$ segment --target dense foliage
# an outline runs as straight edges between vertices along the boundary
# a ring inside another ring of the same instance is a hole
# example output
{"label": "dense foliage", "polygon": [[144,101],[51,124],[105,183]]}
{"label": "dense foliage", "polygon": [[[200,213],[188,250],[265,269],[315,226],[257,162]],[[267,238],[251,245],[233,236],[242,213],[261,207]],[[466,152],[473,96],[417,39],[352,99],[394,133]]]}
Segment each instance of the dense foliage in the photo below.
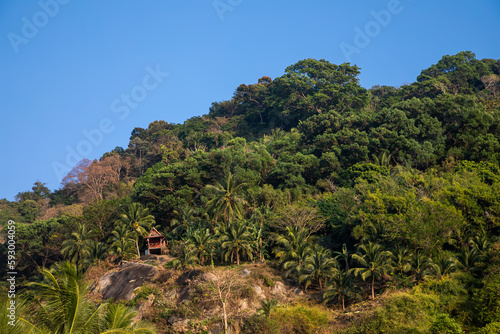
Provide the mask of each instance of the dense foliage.
{"label": "dense foliage", "polygon": [[[325,304],[342,309],[366,299],[374,299],[386,289],[413,288],[399,294],[347,332],[370,332],[461,333],[463,329],[489,331],[500,323],[500,99],[500,60],[476,59],[472,51],[444,57],[419,75],[415,83],[399,87],[375,86],[368,90],[358,85],[359,68],[348,64],[335,65],[325,60],[306,59],[286,68],[284,75],[277,78],[261,77],[256,84],[240,85],[230,100],[213,103],[207,115],[190,118],[180,125],[156,120],[147,129],[134,128],[128,148],[117,147],[97,161],[81,161],[63,181],[62,188],[53,192],[37,181],[31,191],[18,193],[15,202],[0,200],[0,217],[3,225],[11,218],[17,222],[18,270],[25,280],[64,258],[72,262],[80,273],[105,257],[118,261],[136,256],[144,247],[143,237],[153,225],[168,236],[171,254],[177,257],[173,264],[178,268],[239,263],[246,261],[274,261],[288,280],[322,295]],[[248,320],[264,328],[274,328],[275,323],[299,313],[313,327],[325,319],[309,320],[309,311],[300,308],[280,311],[269,319],[255,318]],[[414,316],[415,324],[400,319]],[[5,253],[6,243],[0,246]]]}

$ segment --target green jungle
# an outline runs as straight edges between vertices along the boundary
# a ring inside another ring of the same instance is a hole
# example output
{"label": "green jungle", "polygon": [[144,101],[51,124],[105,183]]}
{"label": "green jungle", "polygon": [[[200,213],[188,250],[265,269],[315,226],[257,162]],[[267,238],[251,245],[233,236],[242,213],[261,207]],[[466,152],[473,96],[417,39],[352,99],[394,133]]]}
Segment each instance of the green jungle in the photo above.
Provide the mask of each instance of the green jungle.
{"label": "green jungle", "polygon": [[[63,179],[60,189],[50,191],[42,181],[35,182],[31,190],[18,192],[15,201],[0,200],[0,266],[7,269],[10,223],[15,221],[16,317],[9,317],[9,275],[2,270],[0,333],[393,333],[500,333],[500,60],[478,59],[470,50],[446,56],[422,72],[413,83],[399,87],[377,86],[365,90],[359,83],[360,68],[346,63],[337,65],[324,60],[306,59],[289,66],[280,78],[261,77],[256,83],[239,85],[230,100],[212,103],[207,114],[176,125],[158,119],[145,128],[134,128],[127,148],[117,147],[97,160],[81,160]],[[143,264],[159,272],[136,288],[130,298],[104,299],[95,290],[107,273],[119,273],[122,267]],[[144,255],[152,227],[166,238],[164,255]],[[186,290],[190,297],[178,297]]]}

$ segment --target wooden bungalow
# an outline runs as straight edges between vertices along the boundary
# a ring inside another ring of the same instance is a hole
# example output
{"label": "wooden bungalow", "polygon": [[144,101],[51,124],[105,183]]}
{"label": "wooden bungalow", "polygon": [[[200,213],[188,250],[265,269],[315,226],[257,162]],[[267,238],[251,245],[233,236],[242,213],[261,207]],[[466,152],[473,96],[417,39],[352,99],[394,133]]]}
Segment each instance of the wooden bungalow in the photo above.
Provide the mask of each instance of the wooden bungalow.
{"label": "wooden bungalow", "polygon": [[159,232],[153,227],[150,232],[146,238],[148,246],[148,250],[147,254],[165,254],[167,251],[166,244],[165,235],[163,235]]}

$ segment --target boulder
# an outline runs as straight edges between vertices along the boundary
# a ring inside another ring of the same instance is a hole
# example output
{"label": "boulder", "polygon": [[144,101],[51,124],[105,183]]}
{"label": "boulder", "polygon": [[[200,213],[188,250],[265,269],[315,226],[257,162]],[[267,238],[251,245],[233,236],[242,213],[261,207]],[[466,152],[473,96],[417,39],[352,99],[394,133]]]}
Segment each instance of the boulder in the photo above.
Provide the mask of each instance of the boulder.
{"label": "boulder", "polygon": [[283,297],[286,293],[286,290],[285,285],[281,282],[276,282],[271,290],[271,294],[276,295],[283,295]]}
{"label": "boulder", "polygon": [[142,286],[146,282],[152,279],[158,272],[155,267],[146,264],[134,263],[129,262],[123,265],[116,271],[110,272],[99,279],[93,289],[93,291],[101,294],[103,300],[109,299],[118,300],[131,300],[133,297],[133,293],[135,289]]}
{"label": "boulder", "polygon": [[245,277],[249,275],[250,275],[251,271],[247,269],[244,269],[241,274],[241,276]]}

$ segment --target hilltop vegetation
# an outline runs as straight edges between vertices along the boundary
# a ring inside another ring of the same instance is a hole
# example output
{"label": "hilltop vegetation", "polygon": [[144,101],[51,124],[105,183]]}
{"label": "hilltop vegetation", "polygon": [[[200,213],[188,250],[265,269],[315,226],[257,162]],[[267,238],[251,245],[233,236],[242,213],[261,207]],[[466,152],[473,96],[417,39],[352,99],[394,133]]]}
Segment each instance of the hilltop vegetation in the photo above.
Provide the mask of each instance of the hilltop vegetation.
{"label": "hilltop vegetation", "polygon": [[[263,304],[263,314],[237,318],[243,326],[263,333],[335,331],[339,333],[497,333],[500,321],[500,60],[478,59],[469,51],[445,57],[422,71],[415,82],[401,87],[375,86],[367,90],[358,84],[359,68],[348,64],[335,65],[323,60],[306,59],[286,68],[284,75],[274,79],[264,76],[256,83],[237,87],[231,100],[214,102],[205,116],[189,118],[182,125],[154,120],[147,129],[134,128],[127,148],[117,147],[96,161],[83,160],[64,178],[60,189],[51,192],[42,182],[36,182],[31,190],[18,193],[15,202],[0,200],[0,220],[3,225],[10,219],[17,222],[18,270],[27,296],[49,275],[78,287],[81,274],[104,260],[117,264],[134,258],[145,248],[144,237],[153,225],[168,238],[170,255],[176,258],[169,266],[181,270],[200,266],[205,272],[213,268],[250,262],[266,262],[276,267],[287,282],[304,290],[313,303],[326,305],[336,313],[307,309],[321,306],[274,305],[270,299]],[[28,321],[41,328],[52,328],[40,318],[52,297],[41,295],[28,303]],[[312,327],[279,328],[276,324],[296,316]],[[158,304],[159,316],[179,315],[182,310]],[[121,305],[111,303],[107,312],[132,312]],[[101,318],[89,333],[112,327]],[[132,332],[132,321],[123,321],[123,327]],[[99,307],[89,301],[88,311]],[[40,273],[39,267],[56,269]],[[362,309],[356,316],[347,310]],[[7,244],[2,243],[0,249],[6,254]]]}

